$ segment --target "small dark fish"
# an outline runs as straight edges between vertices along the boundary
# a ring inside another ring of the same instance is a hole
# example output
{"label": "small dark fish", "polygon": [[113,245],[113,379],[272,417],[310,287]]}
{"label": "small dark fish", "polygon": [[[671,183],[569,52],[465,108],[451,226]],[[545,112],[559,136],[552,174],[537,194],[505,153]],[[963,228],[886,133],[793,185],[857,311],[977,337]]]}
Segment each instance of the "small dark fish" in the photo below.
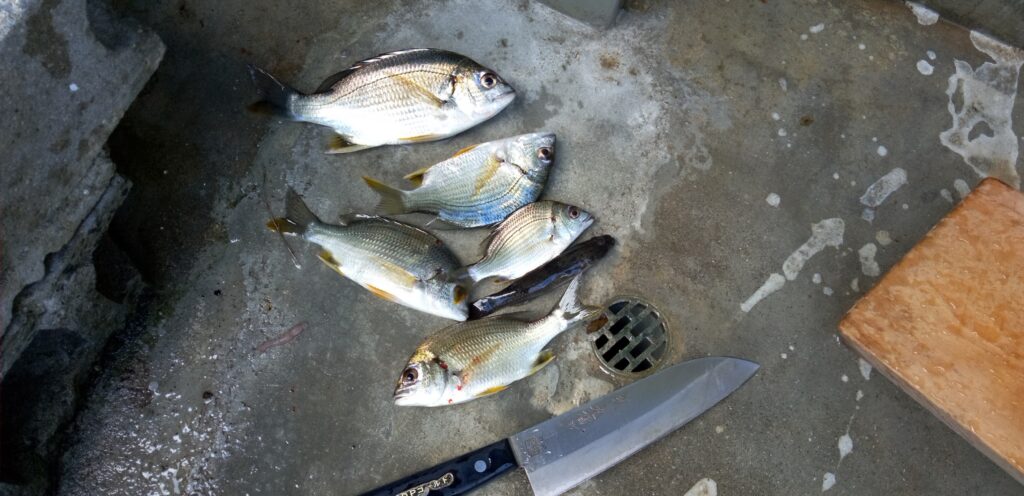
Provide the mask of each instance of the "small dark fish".
{"label": "small dark fish", "polygon": [[306,329],[306,322],[300,322],[278,336],[267,340],[262,343],[257,347],[256,351],[260,354],[266,353],[269,349],[286,344],[294,339]]}
{"label": "small dark fish", "polygon": [[505,306],[521,303],[534,297],[539,293],[566,284],[605,256],[616,243],[615,239],[609,234],[595,237],[571,247],[564,253],[541,267],[532,271],[500,291],[472,302],[469,309],[471,319],[484,317]]}

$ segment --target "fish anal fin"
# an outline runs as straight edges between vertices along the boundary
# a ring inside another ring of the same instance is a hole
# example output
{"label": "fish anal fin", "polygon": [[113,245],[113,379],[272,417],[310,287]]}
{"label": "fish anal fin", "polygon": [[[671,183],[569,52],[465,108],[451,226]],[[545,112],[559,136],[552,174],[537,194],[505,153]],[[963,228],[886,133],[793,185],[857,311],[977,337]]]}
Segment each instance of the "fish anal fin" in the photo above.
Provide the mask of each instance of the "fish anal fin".
{"label": "fish anal fin", "polygon": [[478,393],[473,397],[479,398],[491,395],[502,391],[508,388],[508,385],[498,385],[486,389]]}
{"label": "fish anal fin", "polygon": [[528,374],[526,375],[533,375],[554,360],[555,356],[554,352],[548,350],[544,350],[539,353]]}
{"label": "fish anal fin", "polygon": [[441,139],[445,136],[438,134],[422,134],[424,135],[419,135],[408,137],[399,138],[400,141],[405,142],[415,143],[435,141],[436,140]]}
{"label": "fish anal fin", "polygon": [[417,188],[423,184],[425,177],[429,170],[430,166],[427,167],[424,167],[404,176],[404,180],[405,179],[413,183]]}
{"label": "fish anal fin", "polygon": [[340,154],[349,153],[374,147],[371,145],[364,145],[352,143],[348,138],[339,134],[335,134],[329,141],[326,153],[331,154]]}
{"label": "fish anal fin", "polygon": [[395,296],[390,293],[371,284],[366,284],[366,289],[376,296],[384,300],[391,302],[397,302]]}
{"label": "fish anal fin", "polygon": [[343,276],[345,275],[342,270],[341,265],[334,257],[332,253],[326,250],[322,250],[317,254],[318,258],[328,266],[339,274]]}
{"label": "fish anal fin", "polygon": [[474,195],[478,195],[487,183],[497,172],[503,162],[503,161],[493,154],[486,160],[485,164],[475,182],[474,187]]}

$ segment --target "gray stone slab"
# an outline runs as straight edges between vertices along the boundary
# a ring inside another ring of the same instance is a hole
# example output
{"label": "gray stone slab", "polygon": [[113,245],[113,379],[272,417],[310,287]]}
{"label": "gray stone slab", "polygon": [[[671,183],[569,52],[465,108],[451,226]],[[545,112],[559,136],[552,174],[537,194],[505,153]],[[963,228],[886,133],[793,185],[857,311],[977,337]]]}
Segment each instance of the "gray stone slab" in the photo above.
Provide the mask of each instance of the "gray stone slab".
{"label": "gray stone slab", "polygon": [[0,156],[5,157],[0,166],[0,208],[6,217],[0,230],[3,246],[0,256],[0,320],[4,323],[0,353],[0,377],[7,371],[32,336],[12,335],[9,331],[14,300],[24,288],[43,277],[45,256],[58,251],[68,242],[86,214],[94,208],[115,173],[110,160],[94,160],[107,137],[158,64],[163,54],[163,45],[153,32],[136,27],[115,31],[110,22],[104,23],[103,42],[91,30],[86,0],[31,0],[19,2],[4,2],[0,33],[0,114],[5,116],[0,122]]}

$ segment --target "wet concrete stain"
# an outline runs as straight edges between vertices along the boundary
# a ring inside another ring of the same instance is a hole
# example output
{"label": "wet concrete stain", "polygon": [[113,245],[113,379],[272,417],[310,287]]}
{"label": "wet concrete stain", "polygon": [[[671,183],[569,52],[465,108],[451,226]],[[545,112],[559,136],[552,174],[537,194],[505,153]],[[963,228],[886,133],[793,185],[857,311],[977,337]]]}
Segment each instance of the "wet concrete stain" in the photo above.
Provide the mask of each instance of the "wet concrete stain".
{"label": "wet concrete stain", "polygon": [[53,10],[60,6],[62,0],[43,0],[37,11],[30,16],[26,23],[27,31],[24,44],[22,48],[23,53],[37,59],[47,72],[56,79],[63,79],[69,76],[71,71],[71,63],[67,40],[54,26]]}

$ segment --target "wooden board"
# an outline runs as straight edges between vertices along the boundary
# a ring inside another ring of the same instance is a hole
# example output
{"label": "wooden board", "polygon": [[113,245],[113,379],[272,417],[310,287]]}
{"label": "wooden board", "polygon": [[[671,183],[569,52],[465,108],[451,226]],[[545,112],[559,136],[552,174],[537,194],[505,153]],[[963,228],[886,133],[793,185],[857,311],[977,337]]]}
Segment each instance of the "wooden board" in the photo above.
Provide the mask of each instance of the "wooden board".
{"label": "wooden board", "polygon": [[995,179],[986,179],[927,235],[854,306],[839,325],[843,338],[873,365],[1024,484],[1024,195]]}

